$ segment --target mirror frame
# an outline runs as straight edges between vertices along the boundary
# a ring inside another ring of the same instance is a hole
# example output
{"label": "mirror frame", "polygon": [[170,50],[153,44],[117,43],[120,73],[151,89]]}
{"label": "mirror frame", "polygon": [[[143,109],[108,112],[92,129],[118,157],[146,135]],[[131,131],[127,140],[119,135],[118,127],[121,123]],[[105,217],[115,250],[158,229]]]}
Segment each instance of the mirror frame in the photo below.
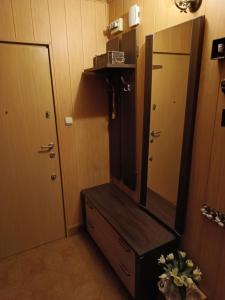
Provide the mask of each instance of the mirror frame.
{"label": "mirror frame", "polygon": [[[183,136],[183,140],[180,170],[177,201],[175,224],[174,228],[169,228],[179,234],[183,234],[185,227],[185,221],[189,187],[189,181],[191,168],[192,152],[195,123],[196,110],[197,104],[199,83],[201,66],[202,49],[204,37],[204,25],[205,17],[202,16],[195,19],[191,20],[193,22],[190,58],[190,63],[188,76],[187,95],[186,99],[185,120]],[[141,207],[147,210],[146,206],[147,200],[147,185],[148,167],[149,145],[150,120],[151,116],[151,100],[152,86],[153,58],[153,35],[146,36],[145,55],[145,74],[144,97],[143,129],[142,152],[141,186],[141,199],[140,203]],[[167,227],[169,226],[148,210],[148,212]]]}

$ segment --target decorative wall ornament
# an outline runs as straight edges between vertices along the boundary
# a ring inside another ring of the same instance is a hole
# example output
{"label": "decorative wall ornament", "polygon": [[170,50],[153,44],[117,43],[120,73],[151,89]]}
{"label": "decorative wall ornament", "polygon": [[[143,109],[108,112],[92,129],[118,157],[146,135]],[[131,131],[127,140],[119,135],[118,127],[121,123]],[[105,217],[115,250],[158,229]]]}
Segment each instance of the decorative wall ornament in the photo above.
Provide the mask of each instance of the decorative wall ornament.
{"label": "decorative wall ornament", "polygon": [[197,11],[200,7],[202,3],[202,0],[174,0],[175,4],[181,12],[183,12],[187,13],[188,9],[190,12],[194,12]]}
{"label": "decorative wall ornament", "polygon": [[201,212],[204,217],[205,215],[205,217],[213,222],[214,222],[220,227],[225,228],[225,214],[222,212],[218,211],[215,209],[210,207],[205,204],[201,207]]}

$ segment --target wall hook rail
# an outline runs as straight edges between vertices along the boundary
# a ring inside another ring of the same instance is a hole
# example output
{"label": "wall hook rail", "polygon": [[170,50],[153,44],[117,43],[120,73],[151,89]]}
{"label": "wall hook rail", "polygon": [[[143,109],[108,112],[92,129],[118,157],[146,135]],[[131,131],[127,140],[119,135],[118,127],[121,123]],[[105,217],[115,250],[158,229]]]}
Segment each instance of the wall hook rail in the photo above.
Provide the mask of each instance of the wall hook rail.
{"label": "wall hook rail", "polygon": [[203,216],[205,217],[209,220],[215,223],[220,227],[225,228],[225,213],[219,211],[205,204],[201,207],[201,209],[200,210]]}

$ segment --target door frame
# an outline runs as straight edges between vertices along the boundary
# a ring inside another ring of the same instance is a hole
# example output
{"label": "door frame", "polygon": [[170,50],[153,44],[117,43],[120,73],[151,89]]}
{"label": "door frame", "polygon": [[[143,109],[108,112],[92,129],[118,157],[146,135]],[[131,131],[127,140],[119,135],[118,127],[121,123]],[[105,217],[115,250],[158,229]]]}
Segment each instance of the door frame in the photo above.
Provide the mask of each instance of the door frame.
{"label": "door frame", "polygon": [[25,41],[0,40],[0,44],[7,44],[20,45],[39,46],[46,47],[48,51],[49,65],[51,82],[52,92],[53,104],[55,121],[56,129],[57,144],[59,156],[59,163],[60,177],[61,187],[62,201],[63,209],[64,221],[64,225],[65,237],[68,237],[69,235],[68,220],[66,212],[66,207],[64,193],[64,189],[62,177],[63,177],[62,167],[61,152],[60,141],[59,136],[59,132],[58,128],[59,128],[58,120],[56,111],[56,103],[55,98],[56,100],[56,94],[55,89],[56,91],[56,86],[54,78],[54,71],[53,56],[53,52],[51,42],[45,41],[41,42]]}

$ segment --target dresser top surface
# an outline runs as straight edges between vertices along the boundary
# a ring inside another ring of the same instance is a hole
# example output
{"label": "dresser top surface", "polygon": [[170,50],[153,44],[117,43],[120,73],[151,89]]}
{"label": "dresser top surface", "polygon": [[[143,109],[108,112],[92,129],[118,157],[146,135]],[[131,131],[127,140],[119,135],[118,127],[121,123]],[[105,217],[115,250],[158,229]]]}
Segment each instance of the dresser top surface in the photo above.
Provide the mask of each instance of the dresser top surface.
{"label": "dresser top surface", "polygon": [[124,193],[112,184],[106,184],[83,190],[82,194],[86,196],[101,214],[113,227],[137,254],[141,256],[165,244],[175,240],[176,236],[169,231],[160,224],[141,209]]}

